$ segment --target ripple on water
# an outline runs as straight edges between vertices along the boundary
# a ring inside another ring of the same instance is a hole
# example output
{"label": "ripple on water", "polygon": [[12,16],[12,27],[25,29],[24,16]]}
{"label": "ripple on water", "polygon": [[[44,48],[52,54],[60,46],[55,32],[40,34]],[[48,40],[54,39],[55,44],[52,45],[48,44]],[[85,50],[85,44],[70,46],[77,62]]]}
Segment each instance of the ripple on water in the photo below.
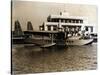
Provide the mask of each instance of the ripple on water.
{"label": "ripple on water", "polygon": [[78,46],[71,46],[64,48],[59,48],[55,47],[51,48],[41,48],[38,46],[33,46],[29,47],[21,46],[12,47],[12,56],[13,54],[12,59],[13,59],[12,62],[14,66],[14,68],[13,72],[18,73],[31,73],[44,72],[48,72],[63,71],[67,71],[84,70],[89,70],[96,69],[97,65],[97,44],[92,44],[94,45]]}

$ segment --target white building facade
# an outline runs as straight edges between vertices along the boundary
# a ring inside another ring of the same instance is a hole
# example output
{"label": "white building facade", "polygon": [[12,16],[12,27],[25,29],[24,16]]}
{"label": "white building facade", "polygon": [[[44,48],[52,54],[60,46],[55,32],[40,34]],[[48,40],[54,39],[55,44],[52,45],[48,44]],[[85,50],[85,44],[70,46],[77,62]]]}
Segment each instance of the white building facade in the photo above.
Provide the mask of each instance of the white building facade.
{"label": "white building facade", "polygon": [[65,13],[61,13],[58,15],[52,15],[48,16],[47,21],[43,23],[43,25],[39,27],[40,30],[47,31],[62,31],[77,32],[83,30],[90,32],[93,32],[94,30],[94,25],[88,24],[88,18],[84,17],[74,16],[69,16],[69,14],[64,12]]}

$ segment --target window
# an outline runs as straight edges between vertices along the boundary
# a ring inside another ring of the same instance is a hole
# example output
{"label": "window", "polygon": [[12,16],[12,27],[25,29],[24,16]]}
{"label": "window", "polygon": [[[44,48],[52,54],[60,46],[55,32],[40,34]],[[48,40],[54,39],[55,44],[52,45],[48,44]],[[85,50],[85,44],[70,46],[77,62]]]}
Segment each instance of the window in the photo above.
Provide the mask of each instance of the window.
{"label": "window", "polygon": [[79,23],[79,20],[76,20],[76,23]]}
{"label": "window", "polygon": [[57,30],[57,26],[53,26],[53,30],[56,31]]}
{"label": "window", "polygon": [[91,27],[91,32],[93,32],[93,27]]}
{"label": "window", "polygon": [[61,19],[61,23],[62,22],[65,20]]}
{"label": "window", "polygon": [[80,20],[80,23],[83,23],[83,20]]}
{"label": "window", "polygon": [[65,20],[65,23],[67,23],[67,20]]}
{"label": "window", "polygon": [[51,31],[51,26],[48,26],[48,31]]}
{"label": "window", "polygon": [[85,27],[85,30],[88,31],[88,27]]}
{"label": "window", "polygon": [[69,23],[71,23],[71,20],[69,20]]}
{"label": "window", "polygon": [[75,20],[73,20],[73,23],[75,23]]}

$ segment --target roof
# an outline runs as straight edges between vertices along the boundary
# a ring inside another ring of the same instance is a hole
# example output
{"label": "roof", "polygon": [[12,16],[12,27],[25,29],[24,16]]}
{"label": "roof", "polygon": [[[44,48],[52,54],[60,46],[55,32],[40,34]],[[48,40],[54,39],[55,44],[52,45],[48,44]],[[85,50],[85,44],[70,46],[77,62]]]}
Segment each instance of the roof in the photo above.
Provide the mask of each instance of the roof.
{"label": "roof", "polygon": [[87,17],[74,16],[69,16],[65,15],[67,16],[63,15],[50,15],[50,18],[54,18],[67,19],[79,19],[84,20],[82,19],[87,19]]}

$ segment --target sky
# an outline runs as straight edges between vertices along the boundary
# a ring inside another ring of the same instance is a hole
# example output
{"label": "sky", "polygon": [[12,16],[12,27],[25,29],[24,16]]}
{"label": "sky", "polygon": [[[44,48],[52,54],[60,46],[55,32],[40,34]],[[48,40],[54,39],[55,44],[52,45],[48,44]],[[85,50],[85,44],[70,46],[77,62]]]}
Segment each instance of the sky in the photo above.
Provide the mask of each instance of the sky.
{"label": "sky", "polygon": [[26,30],[27,28],[27,22],[30,21],[31,21],[34,30],[39,30],[39,26],[43,24],[43,21],[44,23],[47,19],[47,17],[51,14],[58,15],[61,13],[59,12],[64,12],[64,11],[68,12],[70,16],[78,16],[87,17],[88,19],[88,23],[94,25],[96,28],[95,32],[97,32],[97,27],[98,29],[97,22],[97,6],[93,5],[89,5],[77,4],[70,4],[58,3],[44,2],[24,1],[13,1],[12,4],[12,30],[14,30],[14,23],[17,19],[20,23],[22,28],[22,30]]}

